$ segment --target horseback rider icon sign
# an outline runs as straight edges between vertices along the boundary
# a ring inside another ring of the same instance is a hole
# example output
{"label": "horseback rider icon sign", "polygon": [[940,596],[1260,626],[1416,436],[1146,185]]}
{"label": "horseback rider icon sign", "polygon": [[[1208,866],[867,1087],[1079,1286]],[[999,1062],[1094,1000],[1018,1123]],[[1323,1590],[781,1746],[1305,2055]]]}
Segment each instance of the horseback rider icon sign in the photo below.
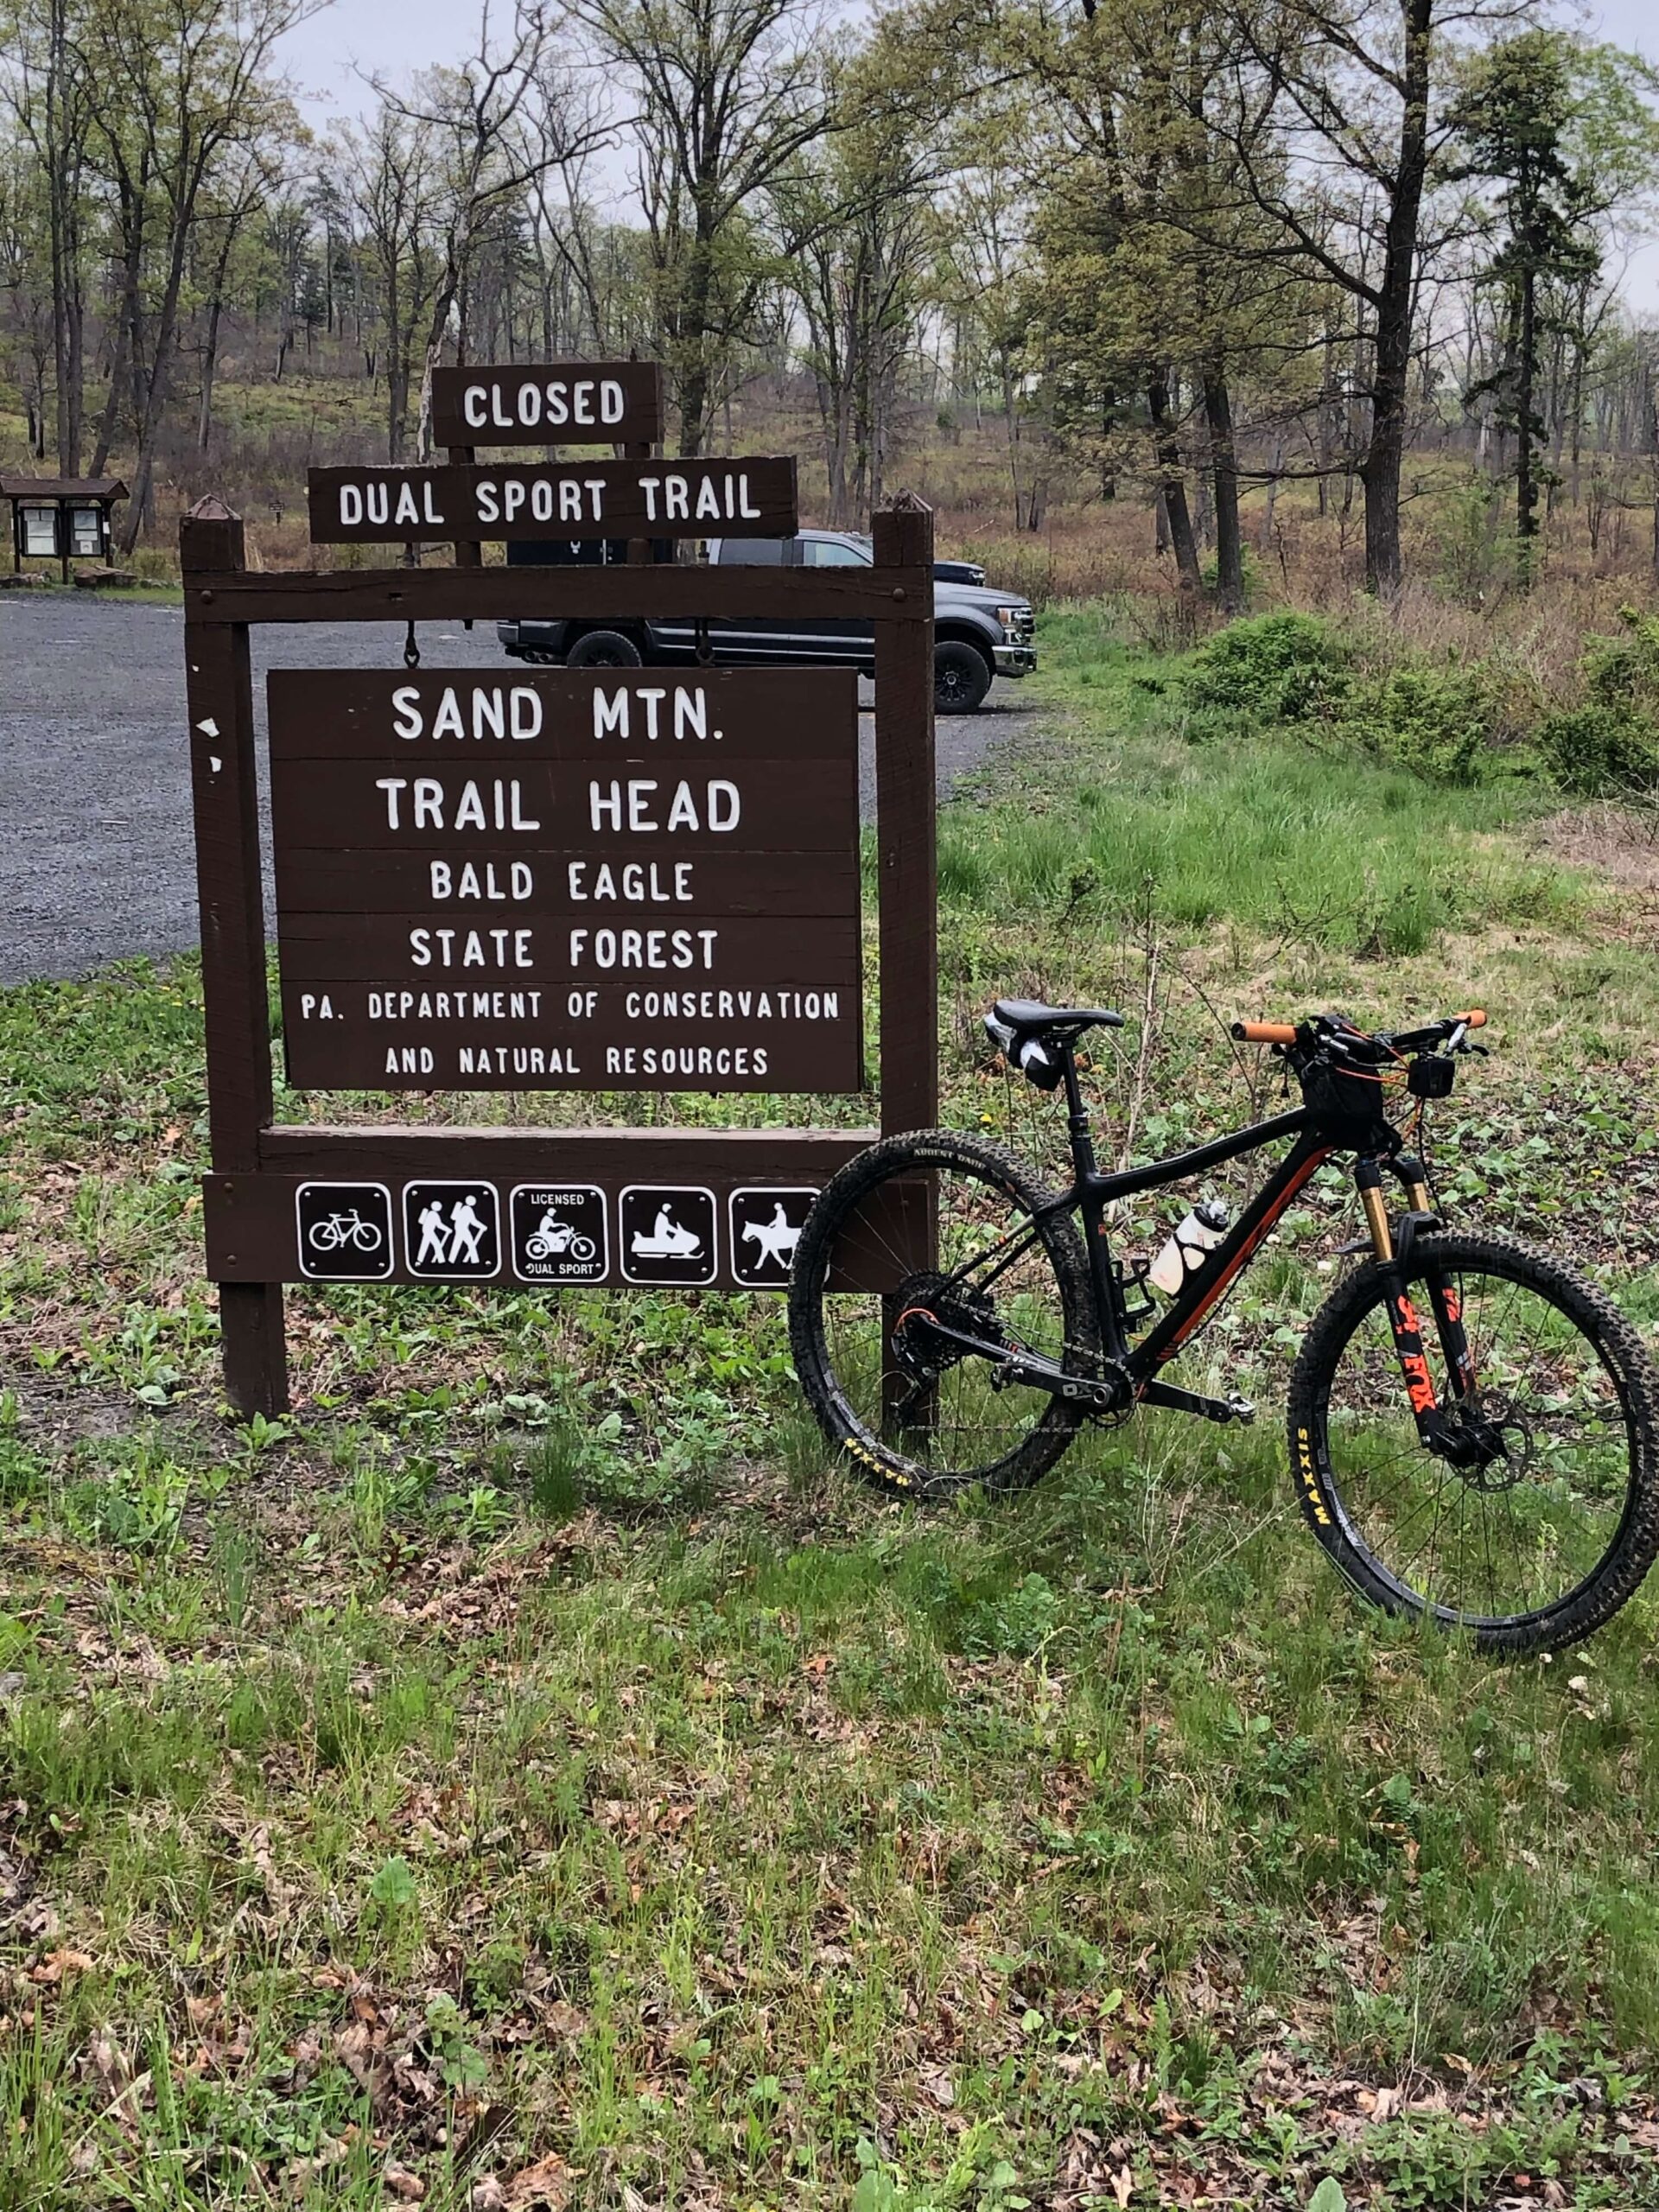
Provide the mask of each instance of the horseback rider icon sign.
{"label": "horseback rider icon sign", "polygon": [[729,1198],[728,1255],[732,1274],[740,1284],[754,1288],[783,1288],[787,1285],[796,1249],[805,1222],[818,1193],[817,1188],[766,1186],[734,1188]]}

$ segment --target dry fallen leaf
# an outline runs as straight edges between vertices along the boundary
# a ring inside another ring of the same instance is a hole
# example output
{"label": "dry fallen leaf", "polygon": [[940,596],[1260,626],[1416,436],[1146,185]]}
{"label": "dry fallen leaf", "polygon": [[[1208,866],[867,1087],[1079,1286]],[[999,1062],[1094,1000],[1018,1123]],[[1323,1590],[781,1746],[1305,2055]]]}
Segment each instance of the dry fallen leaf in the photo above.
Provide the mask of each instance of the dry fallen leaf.
{"label": "dry fallen leaf", "polygon": [[421,2177],[394,2160],[388,2162],[384,2173],[385,2186],[396,2196],[404,2202],[417,2202],[425,2197],[426,2183]]}
{"label": "dry fallen leaf", "polygon": [[90,1971],[96,1966],[93,1958],[85,1953],[66,1947],[52,1952],[41,1961],[29,1970],[29,1979],[39,1986],[54,1986],[70,1974]]}
{"label": "dry fallen leaf", "polygon": [[563,2212],[570,2195],[570,2174],[564,2158],[551,2152],[513,2177],[507,2184],[504,2202],[514,2212],[524,2212],[527,2207],[546,2208],[548,2212]]}

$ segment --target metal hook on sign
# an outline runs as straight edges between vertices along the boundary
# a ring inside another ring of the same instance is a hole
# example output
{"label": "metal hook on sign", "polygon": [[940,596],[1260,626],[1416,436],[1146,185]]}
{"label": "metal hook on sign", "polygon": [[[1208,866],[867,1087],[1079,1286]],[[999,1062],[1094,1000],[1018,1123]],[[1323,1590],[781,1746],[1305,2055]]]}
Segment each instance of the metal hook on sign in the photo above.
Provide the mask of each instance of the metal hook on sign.
{"label": "metal hook on sign", "polygon": [[695,652],[697,664],[706,666],[712,663],[712,649],[709,639],[708,618],[697,618],[695,626]]}
{"label": "metal hook on sign", "polygon": [[415,621],[411,619],[408,624],[403,656],[405,667],[410,670],[417,669],[421,664],[421,655],[416,639]]}

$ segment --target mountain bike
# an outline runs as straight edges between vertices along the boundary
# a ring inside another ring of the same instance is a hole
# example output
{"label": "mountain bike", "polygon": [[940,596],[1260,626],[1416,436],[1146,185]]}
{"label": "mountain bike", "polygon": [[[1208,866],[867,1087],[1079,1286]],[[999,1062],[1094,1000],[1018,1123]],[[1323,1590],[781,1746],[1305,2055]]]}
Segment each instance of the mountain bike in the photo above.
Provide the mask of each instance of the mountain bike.
{"label": "mountain bike", "polygon": [[[1294,1200],[1332,1155],[1349,1154],[1367,1233],[1343,1251],[1358,1261],[1306,1325],[1288,1384],[1288,1443],[1294,1490],[1315,1536],[1352,1588],[1387,1611],[1471,1631],[1478,1647],[1506,1655],[1557,1647],[1599,1629],[1633,1594],[1659,1549],[1656,1441],[1659,1380],[1637,1333],[1605,1294],[1570,1265],[1508,1236],[1449,1226],[1434,1203],[1421,1147],[1426,1105],[1447,1096],[1485,1014],[1471,1010],[1414,1028],[1369,1033],[1338,1014],[1234,1025],[1235,1038],[1270,1046],[1300,1087],[1301,1105],[1172,1157],[1111,1173],[1098,1168],[1075,1058],[1090,1029],[1123,1026],[1116,1011],[1000,1000],[984,1026],[1014,1069],[1066,1101],[1073,1178],[1057,1192],[998,1142],[938,1128],[888,1138],[854,1159],[827,1184],[803,1230],[791,1278],[790,1319],[795,1368],[823,1433],[878,1486],[909,1497],[1029,1485],[1055,1465],[1086,1420],[1110,1425],[1149,1408],[1232,1424],[1255,1419],[1249,1399],[1177,1388],[1161,1372],[1215,1312]],[[1226,1162],[1280,1143],[1288,1147],[1232,1226],[1182,1253],[1183,1275],[1166,1305],[1152,1299],[1146,1266],[1114,1261],[1108,1214],[1118,1201],[1195,1179]]]}

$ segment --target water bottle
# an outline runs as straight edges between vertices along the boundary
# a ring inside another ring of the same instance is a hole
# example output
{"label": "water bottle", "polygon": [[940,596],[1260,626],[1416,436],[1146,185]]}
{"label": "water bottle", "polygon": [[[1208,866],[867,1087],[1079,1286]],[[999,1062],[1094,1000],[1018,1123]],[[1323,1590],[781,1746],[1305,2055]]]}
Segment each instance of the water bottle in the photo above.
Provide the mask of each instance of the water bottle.
{"label": "water bottle", "polygon": [[1211,1198],[1187,1212],[1158,1254],[1148,1271],[1148,1281],[1167,1297],[1178,1296],[1188,1274],[1201,1268],[1208,1254],[1224,1241],[1230,1222],[1229,1210],[1224,1201]]}

